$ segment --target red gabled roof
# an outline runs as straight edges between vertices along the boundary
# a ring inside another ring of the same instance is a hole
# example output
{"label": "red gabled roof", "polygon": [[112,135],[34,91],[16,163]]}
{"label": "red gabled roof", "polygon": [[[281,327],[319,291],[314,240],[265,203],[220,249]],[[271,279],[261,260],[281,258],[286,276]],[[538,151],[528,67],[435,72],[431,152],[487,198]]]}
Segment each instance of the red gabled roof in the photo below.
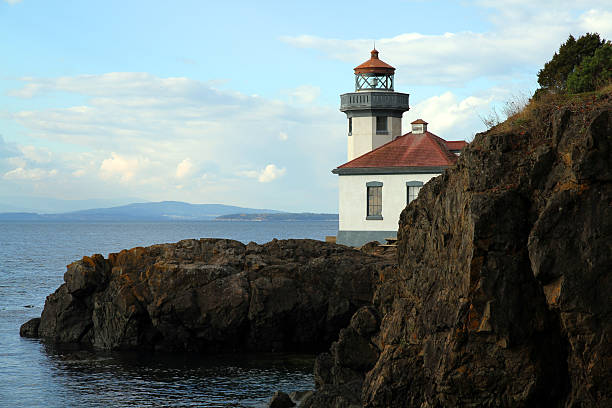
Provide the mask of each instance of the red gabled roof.
{"label": "red gabled roof", "polygon": [[[455,147],[462,143],[462,147],[466,145],[466,141],[456,141],[448,142],[430,132],[426,132],[421,134],[414,134],[410,132],[387,143],[374,150],[352,160],[338,167],[339,168],[364,168],[387,167],[445,167],[454,164],[457,159],[456,155],[450,152],[450,150],[459,150]],[[450,142],[454,148],[447,146]]]}

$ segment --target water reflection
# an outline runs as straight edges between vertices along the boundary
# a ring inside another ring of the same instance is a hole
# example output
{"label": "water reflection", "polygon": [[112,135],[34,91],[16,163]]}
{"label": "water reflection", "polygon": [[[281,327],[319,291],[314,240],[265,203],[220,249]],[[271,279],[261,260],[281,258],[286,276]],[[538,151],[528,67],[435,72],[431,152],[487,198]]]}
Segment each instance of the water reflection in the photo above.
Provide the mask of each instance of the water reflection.
{"label": "water reflection", "polygon": [[313,389],[313,355],[279,354],[241,354],[206,356],[183,353],[105,352],[81,350],[44,345],[45,352],[52,372],[52,383],[48,386],[62,391],[62,398],[67,405],[104,406],[168,406],[181,407],[192,406],[215,407],[264,407],[273,393],[278,389],[288,391]]}

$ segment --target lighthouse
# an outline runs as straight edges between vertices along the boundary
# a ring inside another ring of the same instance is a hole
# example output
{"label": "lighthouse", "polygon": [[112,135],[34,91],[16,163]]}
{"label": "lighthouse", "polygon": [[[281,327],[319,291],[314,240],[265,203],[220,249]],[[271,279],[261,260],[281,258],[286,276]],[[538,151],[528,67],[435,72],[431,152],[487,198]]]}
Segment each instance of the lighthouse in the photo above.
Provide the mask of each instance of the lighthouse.
{"label": "lighthouse", "polygon": [[411,132],[402,135],[401,122],[403,113],[409,110],[409,94],[394,92],[394,68],[378,58],[378,51],[373,49],[369,60],[354,68],[355,78],[355,92],[341,95],[341,111],[347,114],[348,122],[348,161],[331,171],[339,176],[339,219],[337,243],[352,246],[359,246],[372,241],[384,242],[396,239],[399,219],[403,209],[416,199],[422,186],[432,178],[442,174],[446,168],[454,165],[461,150],[466,144],[464,140],[448,141],[430,132],[425,121],[421,119],[413,120]]}
{"label": "lighthouse", "polygon": [[377,49],[372,49],[371,58],[358,66],[354,68],[355,78],[355,92],[342,94],[340,110],[346,114],[348,119],[348,135],[347,158],[350,161],[383,145],[402,135],[401,130],[402,114],[409,109],[409,94],[394,92],[394,76],[395,68],[379,59]]}

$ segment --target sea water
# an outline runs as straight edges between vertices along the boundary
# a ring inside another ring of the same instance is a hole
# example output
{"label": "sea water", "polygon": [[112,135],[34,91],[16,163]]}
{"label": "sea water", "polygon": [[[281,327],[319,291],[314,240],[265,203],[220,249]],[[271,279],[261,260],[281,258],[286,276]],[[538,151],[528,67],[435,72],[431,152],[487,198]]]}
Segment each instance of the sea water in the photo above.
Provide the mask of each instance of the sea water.
{"label": "sea water", "polygon": [[95,352],[73,348],[62,348],[36,340],[19,338],[19,328],[21,324],[41,314],[46,296],[55,291],[62,283],[66,265],[84,256],[99,253],[104,255],[133,247],[204,237],[228,238],[245,242],[264,243],[274,238],[309,238],[323,240],[326,235],[337,235],[337,221],[303,222],[276,222],[203,221],[199,222],[164,222],[150,223],[138,222],[64,223],[58,222],[0,223],[0,407],[115,407],[138,406],[264,407],[275,390],[291,391],[313,389],[313,355],[271,354],[196,355],[187,353]]}

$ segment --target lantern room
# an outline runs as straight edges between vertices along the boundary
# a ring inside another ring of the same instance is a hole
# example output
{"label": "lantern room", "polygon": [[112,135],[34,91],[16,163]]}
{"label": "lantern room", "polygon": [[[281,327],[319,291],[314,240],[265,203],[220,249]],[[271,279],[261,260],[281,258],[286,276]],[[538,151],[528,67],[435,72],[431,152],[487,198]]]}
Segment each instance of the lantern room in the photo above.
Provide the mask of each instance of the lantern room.
{"label": "lantern room", "polygon": [[371,52],[371,57],[369,60],[354,68],[355,76],[355,92],[366,91],[393,91],[394,87],[394,76],[395,68],[384,62],[378,58],[378,51],[374,48]]}

